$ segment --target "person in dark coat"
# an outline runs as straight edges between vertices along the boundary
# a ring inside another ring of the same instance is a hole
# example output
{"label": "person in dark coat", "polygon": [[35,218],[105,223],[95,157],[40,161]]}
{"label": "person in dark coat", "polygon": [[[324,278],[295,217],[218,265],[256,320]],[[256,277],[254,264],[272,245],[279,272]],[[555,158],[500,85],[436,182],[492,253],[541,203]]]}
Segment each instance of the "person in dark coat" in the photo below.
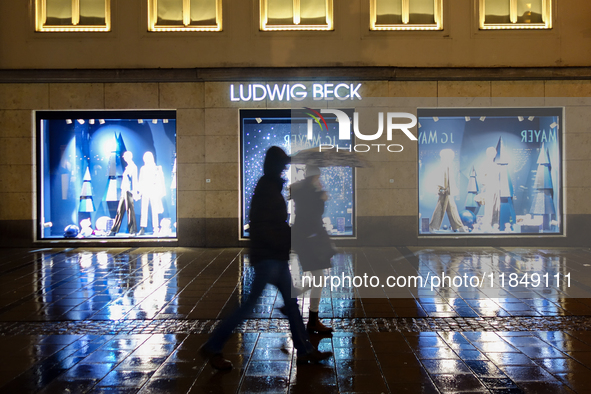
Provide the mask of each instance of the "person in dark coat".
{"label": "person in dark coat", "polygon": [[324,191],[320,182],[321,171],[318,167],[307,165],[305,179],[291,185],[290,196],[295,204],[295,221],[293,227],[293,247],[298,256],[303,271],[309,271],[313,277],[310,295],[309,317],[307,328],[309,332],[323,334],[333,332],[332,328],[325,326],[319,319],[319,305],[323,287],[324,270],[332,267],[331,259],[335,252],[329,236],[325,230],[322,217],[325,207],[325,202],[329,199],[328,194]]}
{"label": "person in dark coat", "polygon": [[317,362],[331,357],[333,352],[320,352],[310,342],[295,298],[291,298],[293,288],[288,264],[291,245],[291,231],[287,221],[288,216],[286,203],[281,192],[285,181],[281,176],[290,160],[289,156],[279,147],[273,146],[266,152],[263,170],[264,174],[258,181],[251,201],[250,218],[250,261],[254,268],[255,274],[248,299],[225,320],[218,325],[208,340],[200,349],[200,353],[209,360],[213,368],[227,370],[233,367],[231,362],[223,357],[222,352],[223,347],[235,328],[252,312],[267,283],[277,287],[283,298],[294,345],[297,351],[297,362]]}

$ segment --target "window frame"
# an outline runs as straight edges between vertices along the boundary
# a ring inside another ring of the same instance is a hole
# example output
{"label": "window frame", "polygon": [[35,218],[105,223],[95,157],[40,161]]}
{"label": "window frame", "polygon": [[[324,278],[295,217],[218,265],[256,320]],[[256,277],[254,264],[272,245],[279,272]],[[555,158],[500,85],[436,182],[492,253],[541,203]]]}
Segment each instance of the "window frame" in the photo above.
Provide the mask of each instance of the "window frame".
{"label": "window frame", "polygon": [[148,0],[148,31],[151,32],[221,32],[223,27],[222,0],[211,0],[215,1],[216,9],[216,25],[208,25],[200,26],[190,25],[190,0],[183,0],[183,26],[169,25],[158,25],[157,22],[158,17],[157,8],[157,4],[158,0]]}
{"label": "window frame", "polygon": [[72,0],[72,25],[46,25],[46,12],[47,0],[35,0],[35,32],[107,32],[111,31],[111,0],[104,0],[105,4],[105,25],[80,25],[78,24],[80,17],[80,0]]}
{"label": "window frame", "polygon": [[[260,31],[330,31],[334,30],[334,17],[333,0],[324,0],[326,8],[326,25],[299,25],[300,13],[300,0],[293,0],[293,14],[294,24],[290,25],[268,25],[268,13],[267,15],[268,8],[268,2],[273,0],[259,0],[259,4],[260,10],[259,14],[260,18]],[[297,24],[294,22],[298,20]]]}
{"label": "window frame", "polygon": [[412,24],[408,23],[410,15],[410,0],[402,0],[402,12],[403,24],[377,24],[377,2],[381,0],[370,0],[370,30],[374,31],[411,30],[443,30],[443,0],[434,0],[434,14],[435,24]]}
{"label": "window frame", "polygon": [[542,17],[543,23],[517,23],[517,0],[510,0],[510,20],[515,21],[510,23],[486,23],[485,19],[486,15],[485,8],[485,4],[486,0],[479,0],[479,30],[509,30],[513,29],[526,30],[547,30],[552,29],[552,0],[542,0]]}

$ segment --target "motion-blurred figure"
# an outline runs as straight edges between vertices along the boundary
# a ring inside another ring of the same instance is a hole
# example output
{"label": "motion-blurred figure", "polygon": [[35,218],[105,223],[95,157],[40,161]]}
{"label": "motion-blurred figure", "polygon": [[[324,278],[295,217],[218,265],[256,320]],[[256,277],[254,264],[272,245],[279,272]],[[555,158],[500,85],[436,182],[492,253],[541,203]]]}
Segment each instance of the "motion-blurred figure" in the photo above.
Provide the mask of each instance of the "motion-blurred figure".
{"label": "motion-blurred figure", "polygon": [[284,300],[298,362],[315,362],[329,358],[333,353],[318,351],[310,342],[297,306],[296,299],[291,298],[292,285],[288,262],[291,246],[291,231],[288,223],[287,204],[281,193],[285,182],[281,175],[291,160],[281,148],[274,146],[267,151],[264,162],[263,175],[258,182],[251,201],[250,220],[250,260],[254,268],[255,273],[250,295],[246,301],[215,329],[210,338],[200,349],[200,353],[209,360],[214,369],[227,370],[233,368],[231,361],[224,358],[222,354],[223,347],[235,328],[251,313],[268,282],[277,287]]}
{"label": "motion-blurred figure", "polygon": [[295,221],[293,227],[293,247],[298,256],[303,271],[309,271],[312,275],[310,295],[309,317],[307,328],[309,332],[323,334],[333,332],[332,328],[324,325],[319,319],[319,306],[323,287],[324,270],[332,266],[331,259],[335,252],[329,236],[325,230],[322,216],[325,208],[325,202],[330,198],[320,182],[321,171],[318,167],[307,165],[304,179],[291,185],[290,196],[295,201]]}

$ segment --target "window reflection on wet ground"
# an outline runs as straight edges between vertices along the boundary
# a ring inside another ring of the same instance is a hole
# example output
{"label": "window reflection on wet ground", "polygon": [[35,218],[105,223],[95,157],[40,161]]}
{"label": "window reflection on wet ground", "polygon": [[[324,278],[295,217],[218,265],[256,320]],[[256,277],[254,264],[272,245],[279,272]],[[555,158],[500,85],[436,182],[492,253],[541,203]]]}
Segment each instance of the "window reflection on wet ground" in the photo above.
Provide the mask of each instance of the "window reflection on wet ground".
{"label": "window reflection on wet ground", "polygon": [[[245,249],[151,248],[0,250],[0,347],[3,351],[0,375],[0,392],[152,393],[317,392],[489,392],[500,393],[587,392],[591,377],[591,269],[589,249],[571,248],[537,250],[520,248],[351,248],[336,257],[331,275],[342,277],[367,273],[371,276],[483,277],[492,279],[481,286],[427,286],[417,289],[371,286],[363,288],[327,286],[320,307],[320,317],[336,329],[331,337],[311,337],[320,349],[334,352],[333,358],[318,365],[296,365],[286,319],[278,309],[284,304],[274,288],[267,288],[247,321],[241,325],[224,350],[236,368],[228,373],[216,373],[196,352],[218,320],[229,314],[248,293],[253,273]],[[542,286],[525,286],[524,275],[563,279],[570,273],[570,287],[564,279]],[[501,274],[518,276],[514,286],[500,286]],[[303,316],[307,319],[308,300],[300,299]],[[292,270],[295,282],[301,279],[295,263]]]}

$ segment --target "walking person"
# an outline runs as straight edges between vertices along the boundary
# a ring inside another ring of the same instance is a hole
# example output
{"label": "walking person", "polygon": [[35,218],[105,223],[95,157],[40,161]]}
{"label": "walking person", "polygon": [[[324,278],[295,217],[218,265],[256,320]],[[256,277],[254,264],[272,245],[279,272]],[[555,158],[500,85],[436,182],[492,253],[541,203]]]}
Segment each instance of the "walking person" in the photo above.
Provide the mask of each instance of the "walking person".
{"label": "walking person", "polygon": [[311,333],[326,334],[333,332],[332,328],[324,325],[319,319],[319,306],[323,289],[324,270],[332,267],[331,259],[335,252],[329,237],[324,227],[322,217],[325,207],[325,202],[330,198],[320,182],[321,171],[318,167],[307,165],[304,179],[291,185],[290,192],[290,198],[295,202],[295,219],[293,227],[293,247],[298,256],[303,271],[309,271],[312,276],[310,295],[309,318],[306,329]]}
{"label": "walking person", "polygon": [[310,342],[295,298],[291,298],[293,288],[288,264],[291,245],[291,230],[287,222],[288,216],[287,207],[282,191],[285,181],[281,176],[290,160],[289,156],[279,147],[273,146],[266,152],[263,169],[264,174],[258,181],[251,201],[250,218],[250,258],[255,274],[248,299],[225,320],[218,325],[208,340],[200,349],[201,354],[208,359],[213,368],[221,370],[228,370],[233,368],[232,362],[223,357],[222,350],[233,331],[252,311],[267,284],[271,284],[277,287],[283,298],[298,362],[316,362],[327,359],[332,356],[332,352],[320,352]]}

